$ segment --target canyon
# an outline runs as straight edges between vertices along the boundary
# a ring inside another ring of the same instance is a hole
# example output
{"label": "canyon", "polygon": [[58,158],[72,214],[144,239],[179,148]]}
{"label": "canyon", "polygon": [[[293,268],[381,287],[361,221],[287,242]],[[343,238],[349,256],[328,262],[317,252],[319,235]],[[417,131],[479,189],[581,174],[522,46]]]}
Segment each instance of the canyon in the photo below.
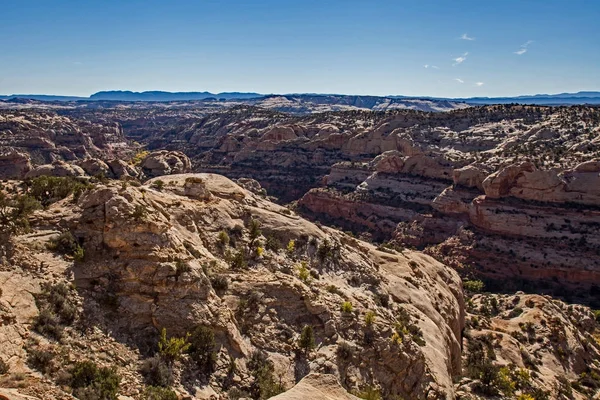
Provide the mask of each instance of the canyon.
{"label": "canyon", "polygon": [[[122,395],[141,398],[147,377],[139,371],[150,358],[163,326],[171,337],[184,337],[200,327],[210,327],[215,339],[215,371],[207,376],[182,360],[173,364],[179,398],[224,398],[235,391],[251,393],[258,381],[253,359],[265,356],[280,387],[290,390],[274,398],[291,399],[317,393],[340,399],[365,398],[367,391],[388,398],[440,399],[527,395],[531,398],[559,398],[566,383],[577,399],[593,398],[600,360],[597,323],[591,310],[600,307],[600,110],[591,106],[552,107],[515,105],[495,105],[429,112],[388,107],[386,111],[304,109],[295,102],[287,110],[277,98],[278,106],[120,103],[107,101],[99,105],[15,102],[0,109],[0,176],[6,198],[17,201],[49,177],[85,185],[27,215],[28,228],[10,233],[3,246],[0,338],[10,344],[0,355],[17,374],[33,371],[27,357],[42,350],[55,355],[46,373],[28,375],[31,389],[18,395],[69,399],[60,384],[60,369],[83,359],[118,366],[123,373]],[[39,300],[48,282],[74,286],[67,294],[78,310],[77,325],[67,327],[60,342],[35,331],[35,320],[44,309]],[[511,377],[514,387],[487,394],[472,367],[488,368],[488,358]],[[51,245],[67,231],[85,256],[55,254]],[[297,347],[305,326],[310,326],[316,345],[305,352]],[[0,397],[12,398],[17,383],[14,376],[0,381]],[[102,347],[100,354],[84,350],[86,346]],[[514,376],[527,374],[527,384]]]}

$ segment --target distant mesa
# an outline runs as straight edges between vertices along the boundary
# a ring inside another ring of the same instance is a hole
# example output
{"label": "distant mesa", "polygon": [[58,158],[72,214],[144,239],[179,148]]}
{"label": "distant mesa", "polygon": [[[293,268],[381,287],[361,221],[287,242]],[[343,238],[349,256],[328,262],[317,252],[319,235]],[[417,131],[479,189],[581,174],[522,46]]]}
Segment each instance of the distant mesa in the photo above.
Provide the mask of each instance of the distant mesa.
{"label": "distant mesa", "polygon": [[233,100],[248,101],[268,100],[274,98],[300,99],[302,102],[309,101],[316,104],[337,104],[347,106],[380,110],[378,106],[390,101],[424,101],[435,102],[435,107],[431,110],[419,107],[422,111],[441,111],[434,108],[452,109],[456,107],[441,102],[465,103],[469,105],[509,104],[552,105],[580,105],[585,104],[596,105],[600,104],[600,91],[581,91],[576,93],[542,94],[526,95],[510,97],[488,97],[448,98],[428,96],[406,96],[400,95],[380,96],[358,95],[302,93],[288,94],[263,94],[252,92],[224,92],[220,93],[202,92],[181,92],[149,91],[139,92],[114,90],[112,91],[100,91],[88,97],[29,94],[0,95],[0,100],[24,99],[49,102],[54,101],[110,101],[143,102],[198,101],[229,101]]}
{"label": "distant mesa", "polygon": [[89,97],[90,100],[102,100],[125,101],[188,101],[195,100],[218,99],[224,99],[228,100],[235,99],[249,99],[263,97],[263,95],[256,93],[226,92],[214,94],[209,92],[176,92],[154,91],[137,92],[127,91],[102,91],[94,94]]}

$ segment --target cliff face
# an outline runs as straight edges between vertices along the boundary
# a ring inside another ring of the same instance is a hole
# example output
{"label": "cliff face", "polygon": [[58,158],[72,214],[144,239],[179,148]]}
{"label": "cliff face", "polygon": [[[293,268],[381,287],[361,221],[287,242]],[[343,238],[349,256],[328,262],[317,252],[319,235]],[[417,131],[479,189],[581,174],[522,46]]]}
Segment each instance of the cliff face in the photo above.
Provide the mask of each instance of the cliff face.
{"label": "cliff face", "polygon": [[[20,178],[30,169],[30,165],[47,164],[57,160],[68,161],[73,161],[95,156],[110,158],[124,154],[131,151],[127,143],[121,127],[118,123],[94,123],[83,120],[75,120],[49,112],[38,112],[5,110],[0,113],[0,172],[4,178]],[[14,168],[2,167],[3,163],[7,165],[12,162],[16,163]]]}
{"label": "cliff face", "polygon": [[[0,279],[11,279],[11,288],[27,288],[19,309],[16,302],[8,305],[8,312],[20,315],[7,325],[0,325],[0,336],[8,333],[14,346],[0,350],[0,357],[9,360],[10,367],[27,371],[22,348],[28,334],[44,342],[42,336],[28,331],[28,322],[39,313],[31,294],[39,293],[44,274],[72,271],[77,295],[87,317],[117,341],[140,349],[141,354],[162,327],[172,335],[184,335],[200,325],[213,328],[217,344],[217,365],[226,365],[232,356],[238,367],[231,378],[241,390],[252,383],[248,362],[254,350],[263,350],[274,364],[276,374],[288,388],[309,372],[332,374],[350,391],[372,385],[385,394],[417,399],[453,397],[453,377],[461,374],[461,333],[464,323],[464,303],[461,282],[456,272],[421,252],[385,252],[333,229],[316,226],[286,209],[246,190],[226,178],[210,173],[161,176],[164,185],[158,190],[153,179],[139,188],[114,181],[88,190],[72,205],[69,198],[37,213],[31,225],[35,233],[20,240],[13,257],[2,267],[11,274],[0,275]],[[85,257],[75,263],[54,258],[42,244],[57,234],[43,227],[59,225],[70,230],[84,250]],[[305,325],[312,326],[317,347],[306,354],[298,348],[299,335]],[[73,340],[81,340],[76,327],[68,328],[62,341],[52,346],[74,346]],[[211,389],[221,393],[226,370],[220,368],[210,378]],[[181,388],[200,383],[182,379]],[[127,371],[135,370],[135,362],[127,362]],[[228,232],[230,241],[223,241],[221,232]],[[2,296],[15,296],[12,289]],[[227,285],[216,286],[216,278]],[[135,378],[128,387],[135,388]]]}

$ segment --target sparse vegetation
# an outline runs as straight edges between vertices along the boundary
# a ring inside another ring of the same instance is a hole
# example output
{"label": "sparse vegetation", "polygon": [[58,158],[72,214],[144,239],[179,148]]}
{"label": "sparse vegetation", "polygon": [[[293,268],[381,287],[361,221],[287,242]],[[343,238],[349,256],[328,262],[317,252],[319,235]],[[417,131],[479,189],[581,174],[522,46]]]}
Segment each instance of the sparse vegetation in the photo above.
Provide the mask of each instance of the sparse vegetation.
{"label": "sparse vegetation", "polygon": [[307,353],[311,350],[315,348],[315,341],[313,329],[312,325],[305,325],[302,330],[302,332],[299,341],[299,347]]}
{"label": "sparse vegetation", "polygon": [[274,375],[274,365],[272,361],[267,358],[266,354],[259,350],[255,350],[251,355],[250,359],[247,364],[254,381],[251,387],[251,397],[257,399],[267,399],[285,391],[285,388],[280,381],[277,380]]}
{"label": "sparse vegetation", "polygon": [[62,233],[58,237],[54,238],[49,241],[47,246],[49,250],[57,251],[59,253],[73,257],[74,260],[79,262],[84,260],[84,249],[80,246],[78,242],[71,232],[67,231]]}
{"label": "sparse vegetation", "polygon": [[351,302],[347,301],[346,301],[342,303],[341,307],[341,311],[344,313],[352,313],[353,309],[353,306]]}
{"label": "sparse vegetation", "polygon": [[74,390],[73,393],[78,399],[85,400],[116,400],[121,379],[115,367],[110,368],[106,367],[98,367],[93,361],[83,361],[75,364],[72,373],[71,386]]}
{"label": "sparse vegetation", "polygon": [[158,344],[158,348],[160,356],[170,365],[181,358],[183,354],[187,352],[192,344],[188,343],[189,334],[184,337],[173,337],[167,338],[167,333],[166,328],[162,328],[160,338]]}
{"label": "sparse vegetation", "polygon": [[146,360],[145,360],[140,371],[149,385],[163,387],[170,387],[173,383],[173,376],[172,367],[167,364],[160,356],[155,356]]}
{"label": "sparse vegetation", "polygon": [[144,391],[142,395],[142,400],[178,400],[177,394],[171,389],[163,387],[157,386],[148,386]]}
{"label": "sparse vegetation", "polygon": [[71,325],[77,316],[77,309],[75,304],[70,297],[69,288],[65,285],[60,283],[55,285],[45,284],[42,287],[42,292],[36,296],[36,302],[40,312],[33,322],[33,327],[38,333],[58,340],[62,337],[64,326]]}
{"label": "sparse vegetation", "polygon": [[190,348],[190,356],[196,363],[200,369],[204,374],[209,375],[214,371],[216,363],[216,358],[214,333],[210,327],[202,326],[198,326],[193,332],[189,338]]}

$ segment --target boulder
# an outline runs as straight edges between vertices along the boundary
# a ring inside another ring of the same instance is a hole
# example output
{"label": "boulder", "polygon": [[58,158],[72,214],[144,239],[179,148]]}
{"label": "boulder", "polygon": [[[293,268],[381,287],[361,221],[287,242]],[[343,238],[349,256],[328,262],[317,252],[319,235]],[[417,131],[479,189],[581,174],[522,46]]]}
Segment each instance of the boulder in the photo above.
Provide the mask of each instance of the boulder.
{"label": "boulder", "polygon": [[78,164],[87,174],[91,176],[95,176],[102,175],[108,178],[114,177],[110,167],[103,161],[97,158],[89,158],[82,161]]}
{"label": "boulder", "polygon": [[0,178],[5,179],[22,178],[26,173],[30,171],[32,167],[29,156],[25,153],[20,152],[11,147],[0,149]]}
{"label": "boulder", "polygon": [[332,400],[359,400],[359,398],[348,393],[341,385],[334,375],[325,374],[311,373],[305,377],[291,389],[270,399],[275,400],[303,400],[307,399]]}
{"label": "boulder", "polygon": [[82,168],[78,166],[73,164],[69,164],[63,161],[57,160],[51,164],[47,164],[36,167],[28,172],[25,176],[25,178],[33,178],[41,176],[69,177],[77,177],[84,176],[85,172]]}
{"label": "boulder", "polygon": [[483,182],[489,173],[484,167],[478,164],[472,164],[464,167],[453,170],[453,181],[455,185],[465,186],[466,187],[477,188],[483,192]]}
{"label": "boulder", "polygon": [[178,151],[173,151],[161,150],[150,153],[142,162],[141,166],[142,170],[147,176],[152,177],[166,175],[186,173],[191,171],[191,161],[186,155]]}

